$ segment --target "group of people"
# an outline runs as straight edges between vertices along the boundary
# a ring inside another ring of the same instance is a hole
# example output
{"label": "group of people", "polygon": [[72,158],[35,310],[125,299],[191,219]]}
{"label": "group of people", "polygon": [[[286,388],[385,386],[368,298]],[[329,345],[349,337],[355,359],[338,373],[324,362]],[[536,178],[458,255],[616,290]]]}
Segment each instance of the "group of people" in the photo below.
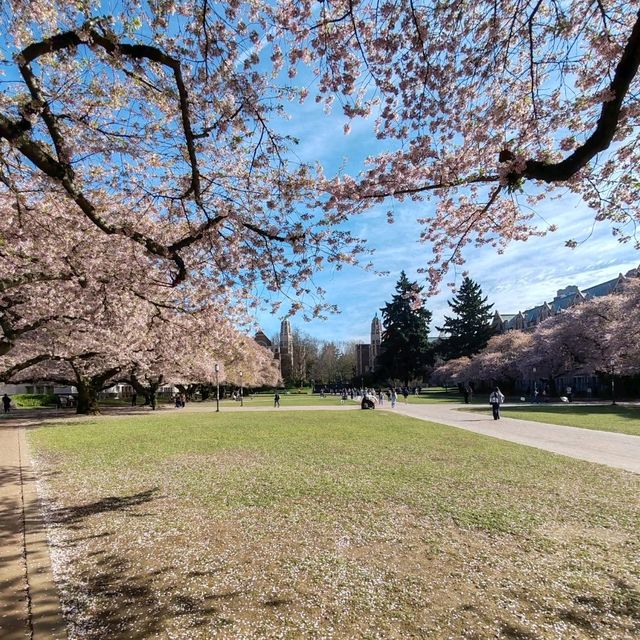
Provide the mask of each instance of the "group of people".
{"label": "group of people", "polygon": [[365,389],[362,396],[361,405],[362,409],[369,408],[374,408],[376,404],[383,407],[385,400],[390,403],[391,408],[395,408],[400,394],[404,399],[407,404],[410,393],[409,387],[403,387],[399,389],[390,388],[385,391],[381,389],[376,390],[372,389]]}
{"label": "group of people", "polygon": [[186,407],[187,397],[186,399],[186,394],[183,393],[179,393],[174,396],[174,401],[176,409],[177,408],[182,408]]}
{"label": "group of people", "polygon": [[76,398],[72,395],[66,395],[56,394],[56,408],[60,409],[63,408],[74,408],[76,405]]}

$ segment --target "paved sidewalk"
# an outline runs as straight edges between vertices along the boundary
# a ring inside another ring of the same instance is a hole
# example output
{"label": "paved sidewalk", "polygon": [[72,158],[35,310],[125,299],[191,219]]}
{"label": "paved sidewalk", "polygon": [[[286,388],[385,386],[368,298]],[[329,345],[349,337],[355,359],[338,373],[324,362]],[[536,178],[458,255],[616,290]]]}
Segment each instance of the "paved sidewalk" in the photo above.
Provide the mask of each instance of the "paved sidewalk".
{"label": "paved sidewalk", "polygon": [[640,437],[631,435],[585,429],[503,417],[497,422],[491,416],[457,410],[469,405],[459,404],[405,404],[400,402],[393,411],[387,405],[381,408],[408,416],[451,426],[572,457],[602,464],[640,474]]}
{"label": "paved sidewalk", "polygon": [[39,503],[23,426],[20,420],[4,419],[0,425],[0,639],[5,640],[55,640],[67,637],[61,615],[58,594],[52,578],[45,527],[42,522]]}

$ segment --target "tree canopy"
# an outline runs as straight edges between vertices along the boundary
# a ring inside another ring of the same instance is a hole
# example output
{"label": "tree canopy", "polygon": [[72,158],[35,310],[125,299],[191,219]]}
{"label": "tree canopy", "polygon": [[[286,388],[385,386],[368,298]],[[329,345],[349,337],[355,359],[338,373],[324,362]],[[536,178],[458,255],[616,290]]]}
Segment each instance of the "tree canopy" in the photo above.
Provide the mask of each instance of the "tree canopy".
{"label": "tree canopy", "polygon": [[[63,358],[91,355],[118,329],[108,324],[104,309],[119,308],[131,339],[111,340],[108,371],[125,363],[149,326],[204,314],[212,326],[246,326],[247,310],[272,301],[277,312],[283,300],[271,300],[273,292],[283,293],[284,315],[305,308],[315,316],[330,308],[312,277],[317,270],[357,262],[366,246],[341,225],[378,203],[435,198],[435,212],[425,203],[421,239],[433,245],[433,259],[421,268],[435,286],[450,265],[462,263],[464,246],[489,244],[498,247],[554,228],[535,217],[541,200],[565,191],[578,195],[599,221],[610,221],[619,240],[637,242],[640,91],[640,12],[632,2],[617,0],[439,2],[435,0],[286,0],[214,3],[207,0],[115,0],[106,17],[100,0],[7,0],[0,10],[0,267],[0,370],[15,372],[49,359],[56,368]],[[286,127],[287,104],[310,96],[327,108],[337,101],[347,121],[363,117],[382,146],[359,171],[326,176],[323,167],[299,161]],[[245,343],[228,330],[229,347]],[[92,315],[101,319],[95,332],[89,329]]]}
{"label": "tree canopy", "polygon": [[432,315],[424,306],[421,287],[415,282],[410,282],[403,270],[395,287],[396,292],[381,310],[383,328],[381,346],[376,373],[389,379],[398,379],[408,386],[410,379],[421,378],[425,375],[426,367],[432,360],[432,351],[428,339],[429,325]]}
{"label": "tree canopy", "polygon": [[445,317],[444,325],[437,329],[446,334],[440,345],[440,351],[448,358],[458,358],[462,356],[470,356],[482,350],[486,345],[493,332],[491,325],[491,309],[493,305],[487,303],[487,297],[483,297],[480,285],[467,276],[466,276],[453,298],[447,302],[454,315]]}
{"label": "tree canopy", "polygon": [[619,239],[638,243],[634,228],[640,216],[636,169],[640,160],[638,140],[640,105],[640,12],[636,4],[623,0],[570,0],[442,2],[435,0],[303,0],[280,8],[279,24],[290,36],[289,61],[315,61],[321,97],[330,103],[337,96],[348,119],[368,118],[386,148],[368,160],[368,165],[358,176],[345,175],[327,184],[333,198],[329,205],[350,213],[362,211],[370,202],[435,199],[435,212],[425,205],[423,240],[433,243],[434,255],[427,270],[434,285],[450,265],[462,263],[464,246],[487,244],[497,247],[554,229],[535,213],[543,199],[563,193],[576,193],[599,221],[608,220]]}

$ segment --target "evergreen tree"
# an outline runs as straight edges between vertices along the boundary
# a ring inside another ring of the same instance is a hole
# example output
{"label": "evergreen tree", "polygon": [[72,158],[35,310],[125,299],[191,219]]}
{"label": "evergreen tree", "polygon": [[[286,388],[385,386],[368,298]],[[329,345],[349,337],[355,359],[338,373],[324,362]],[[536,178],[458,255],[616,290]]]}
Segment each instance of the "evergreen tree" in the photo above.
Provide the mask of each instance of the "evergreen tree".
{"label": "evergreen tree", "polygon": [[443,327],[438,327],[439,331],[448,335],[443,341],[441,349],[444,356],[449,359],[472,355],[482,350],[494,332],[491,323],[492,315],[491,311],[493,304],[487,304],[487,297],[483,297],[480,285],[468,277],[465,277],[458,292],[448,303],[455,315],[451,317],[445,316],[445,321]]}
{"label": "evergreen tree", "polygon": [[432,314],[422,304],[420,300],[422,289],[416,282],[410,282],[403,270],[396,285],[396,293],[381,311],[383,328],[380,354],[378,360],[379,373],[388,378],[401,379],[407,386],[410,379],[424,376],[426,365],[432,362],[432,351],[428,342],[428,332]]}

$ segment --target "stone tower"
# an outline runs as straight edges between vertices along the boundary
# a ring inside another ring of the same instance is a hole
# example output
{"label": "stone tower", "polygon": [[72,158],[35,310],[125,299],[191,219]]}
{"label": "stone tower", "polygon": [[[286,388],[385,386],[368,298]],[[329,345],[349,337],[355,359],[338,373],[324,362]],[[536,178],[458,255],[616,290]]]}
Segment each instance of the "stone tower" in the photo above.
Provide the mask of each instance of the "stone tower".
{"label": "stone tower", "polygon": [[371,323],[371,346],[369,354],[369,370],[374,371],[376,367],[376,360],[380,353],[381,339],[381,335],[382,333],[380,320],[376,313]]}
{"label": "stone tower", "polygon": [[283,380],[290,380],[293,376],[293,340],[291,327],[288,318],[281,322],[280,337],[280,346],[279,350],[280,354],[281,373]]}

